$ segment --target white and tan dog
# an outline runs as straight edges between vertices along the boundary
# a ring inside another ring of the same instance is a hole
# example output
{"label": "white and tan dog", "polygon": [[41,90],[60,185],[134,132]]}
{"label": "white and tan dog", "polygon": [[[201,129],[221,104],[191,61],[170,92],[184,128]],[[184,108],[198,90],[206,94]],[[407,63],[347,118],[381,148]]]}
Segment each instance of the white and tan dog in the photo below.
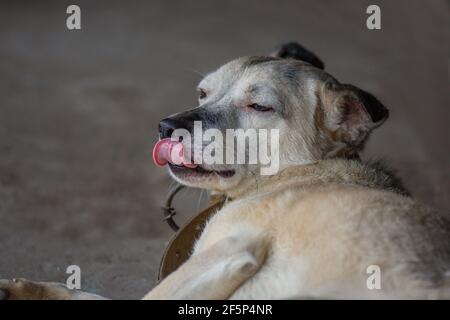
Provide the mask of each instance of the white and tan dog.
{"label": "white and tan dog", "polygon": [[[280,171],[275,175],[263,176],[258,173],[258,165],[203,165],[192,168],[184,166],[170,165],[171,175],[181,183],[226,195],[227,203],[207,223],[190,258],[146,295],[144,299],[228,299],[343,298],[381,299],[402,298],[450,298],[450,222],[443,216],[416,203],[403,188],[398,180],[380,166],[362,163],[357,156],[370,132],[387,118],[388,110],[373,96],[353,86],[342,84],[324,71],[322,62],[313,54],[297,44],[289,43],[269,57],[247,57],[234,60],[205,77],[199,85],[199,107],[164,119],[160,124],[161,138],[168,138],[177,128],[192,130],[193,121],[201,121],[204,129],[213,128],[223,131],[229,128],[280,129],[279,157]],[[87,299],[100,297],[55,285],[24,280],[10,281],[2,280],[0,286],[8,298],[57,299]],[[379,269],[381,278],[377,289],[367,285],[371,265]]]}

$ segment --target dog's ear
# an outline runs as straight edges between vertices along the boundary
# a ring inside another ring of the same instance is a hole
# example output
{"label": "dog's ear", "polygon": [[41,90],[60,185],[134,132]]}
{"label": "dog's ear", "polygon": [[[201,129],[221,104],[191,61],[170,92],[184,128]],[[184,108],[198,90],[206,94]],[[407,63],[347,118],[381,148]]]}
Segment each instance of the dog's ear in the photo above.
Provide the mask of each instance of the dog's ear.
{"label": "dog's ear", "polygon": [[361,149],[370,132],[375,128],[379,126],[388,118],[389,112],[387,108],[376,98],[371,94],[351,85],[337,83],[333,81],[325,83],[322,91],[321,98],[324,118],[322,123],[327,127],[327,132],[329,132],[332,139],[344,143],[353,149]]}
{"label": "dog's ear", "polygon": [[309,63],[317,68],[324,69],[324,64],[316,55],[299,44],[295,42],[291,42],[280,45],[270,54],[270,56],[282,58],[289,58],[304,61]]}

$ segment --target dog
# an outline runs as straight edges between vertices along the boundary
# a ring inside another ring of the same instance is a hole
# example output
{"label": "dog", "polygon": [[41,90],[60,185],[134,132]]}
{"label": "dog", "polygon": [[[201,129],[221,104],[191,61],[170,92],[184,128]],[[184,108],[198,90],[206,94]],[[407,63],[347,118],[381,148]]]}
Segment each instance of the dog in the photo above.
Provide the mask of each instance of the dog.
{"label": "dog", "polygon": [[[450,221],[444,216],[414,201],[398,179],[380,164],[362,162],[359,156],[372,130],[380,126],[388,117],[388,109],[373,95],[352,85],[341,83],[325,71],[323,62],[313,53],[296,43],[287,43],[267,56],[244,57],[231,61],[205,77],[198,86],[199,106],[160,121],[160,139],[169,138],[177,128],[192,131],[194,121],[200,121],[205,129],[213,128],[222,132],[228,129],[279,129],[279,171],[272,175],[261,175],[258,170],[261,164],[211,164],[191,167],[169,163],[169,172],[174,179],[185,185],[208,190],[226,197],[225,205],[209,219],[196,243],[189,259],[148,293],[145,299],[450,299]],[[40,299],[103,299],[96,295],[67,289],[63,286],[20,279],[0,281],[4,297]],[[372,286],[373,276],[378,277]]]}

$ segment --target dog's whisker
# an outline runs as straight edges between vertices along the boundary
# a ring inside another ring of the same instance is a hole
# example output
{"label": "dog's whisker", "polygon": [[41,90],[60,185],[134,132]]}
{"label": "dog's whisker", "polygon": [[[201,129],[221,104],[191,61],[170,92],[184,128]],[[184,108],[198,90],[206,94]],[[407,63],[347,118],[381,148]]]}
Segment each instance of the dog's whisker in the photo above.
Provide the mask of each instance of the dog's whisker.
{"label": "dog's whisker", "polygon": [[204,74],[194,69],[187,69],[188,71],[197,75],[201,78],[204,78],[205,76]]}
{"label": "dog's whisker", "polygon": [[201,202],[202,200],[205,189],[201,189],[197,203],[197,207],[196,211],[199,211],[200,209]]}
{"label": "dog's whisker", "polygon": [[171,193],[177,188],[178,184],[176,181],[172,180],[171,181],[168,187],[168,192],[166,193],[170,194]]}

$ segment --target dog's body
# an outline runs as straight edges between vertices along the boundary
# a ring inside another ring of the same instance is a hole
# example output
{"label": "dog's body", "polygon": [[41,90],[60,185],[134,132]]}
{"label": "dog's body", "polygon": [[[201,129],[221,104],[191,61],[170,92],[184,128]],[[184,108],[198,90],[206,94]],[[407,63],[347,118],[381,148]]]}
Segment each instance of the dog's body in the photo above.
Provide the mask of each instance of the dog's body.
{"label": "dog's body", "polygon": [[[267,258],[259,271],[232,294],[230,298],[258,299],[303,298],[437,298],[450,297],[450,277],[444,273],[449,270],[450,254],[448,241],[450,226],[443,218],[416,204],[411,198],[401,194],[403,190],[398,188],[397,182],[384,172],[354,160],[325,160],[316,164],[289,168],[275,176],[268,177],[251,188],[238,191],[231,196],[237,198],[216,214],[208,224],[196,246],[195,254],[204,250],[221,239],[227,237],[246,238],[248,233],[268,238],[269,245]],[[370,265],[380,266],[381,274],[381,289],[368,290],[367,282],[370,275],[367,271]]]}
{"label": "dog's body", "polygon": [[[203,298],[210,299],[354,298],[450,298],[450,223],[446,218],[414,202],[395,177],[379,167],[362,163],[357,155],[372,129],[380,125],[387,118],[387,109],[371,95],[352,86],[341,84],[322,70],[324,64],[301,46],[291,44],[278,50],[274,57],[254,57],[237,59],[205,78],[200,85],[200,107],[163,120],[160,125],[161,138],[168,138],[176,128],[192,129],[191,121],[198,120],[207,128],[278,128],[282,136],[279,147],[280,171],[271,177],[255,174],[258,165],[221,165],[190,168],[171,165],[170,170],[174,178],[184,184],[208,189],[227,196],[227,203],[208,222],[189,260],[165,279],[144,298],[151,299]],[[0,287],[8,290],[11,297],[33,297],[28,281],[2,281]],[[65,290],[51,285],[33,283],[43,298],[72,298]],[[370,280],[374,268],[379,271],[379,286],[371,287]],[[75,298],[96,298],[78,293]]]}

